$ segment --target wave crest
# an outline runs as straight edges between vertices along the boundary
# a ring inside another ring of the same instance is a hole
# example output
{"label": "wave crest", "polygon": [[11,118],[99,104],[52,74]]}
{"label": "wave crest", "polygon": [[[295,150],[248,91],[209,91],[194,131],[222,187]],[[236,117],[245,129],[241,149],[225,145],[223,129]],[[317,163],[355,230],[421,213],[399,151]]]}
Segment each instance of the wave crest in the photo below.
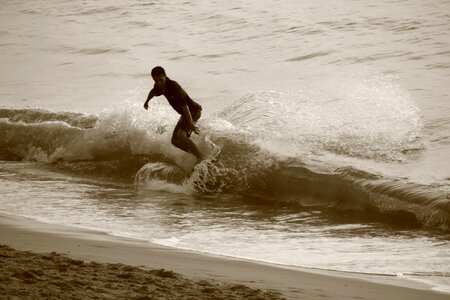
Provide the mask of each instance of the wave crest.
{"label": "wave crest", "polygon": [[[400,92],[389,86],[383,94],[379,85],[368,89],[375,96],[369,99],[365,88],[356,88],[356,94],[335,98],[318,97],[316,93],[296,92],[259,92],[244,97],[214,116],[200,119],[201,136],[192,136],[202,151],[211,151],[209,139],[222,150],[218,155],[198,165],[189,173],[196,158],[173,147],[170,142],[171,132],[178,116],[163,101],[153,101],[149,112],[143,110],[140,104],[128,101],[103,112],[98,116],[61,112],[57,113],[41,110],[0,109],[0,160],[27,160],[53,163],[59,168],[96,176],[134,180],[138,183],[168,182],[172,192],[175,185],[187,190],[208,194],[231,194],[244,197],[253,197],[276,203],[294,203],[304,206],[313,206],[343,210],[373,212],[381,214],[403,213],[413,215],[418,222],[433,227],[449,229],[450,204],[445,192],[437,188],[409,183],[405,180],[393,179],[381,174],[375,174],[350,166],[341,169],[342,164],[324,163],[323,158],[329,152],[349,158],[355,157],[370,160],[389,160],[407,157],[409,149],[420,149],[420,115],[411,101]],[[179,165],[184,171],[175,168],[169,173],[166,165]],[[362,99],[366,100],[364,106],[358,102]]]}
{"label": "wave crest", "polygon": [[321,84],[321,89],[309,89],[286,92],[266,91],[250,94],[240,99],[219,113],[220,117],[243,129],[249,130],[260,141],[260,145],[268,149],[281,149],[284,153],[289,152],[293,157],[310,152],[326,151],[341,155],[377,160],[401,160],[405,154],[411,151],[423,149],[423,143],[420,138],[423,127],[419,110],[402,89],[382,78],[373,77],[365,80],[356,80],[350,79]]}

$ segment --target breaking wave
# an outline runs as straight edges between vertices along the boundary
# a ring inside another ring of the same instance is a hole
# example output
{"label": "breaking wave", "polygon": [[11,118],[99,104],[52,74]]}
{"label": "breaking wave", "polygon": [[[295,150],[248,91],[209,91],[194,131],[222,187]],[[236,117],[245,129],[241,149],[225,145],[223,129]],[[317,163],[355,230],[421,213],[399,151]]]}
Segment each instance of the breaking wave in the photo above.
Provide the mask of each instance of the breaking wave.
{"label": "breaking wave", "polygon": [[[50,163],[56,167],[86,175],[133,181],[138,188],[165,188],[170,192],[188,191],[206,194],[231,194],[280,203],[293,203],[303,206],[319,207],[345,211],[361,211],[385,215],[402,215],[426,226],[449,229],[450,202],[446,188],[423,185],[358,168],[352,165],[343,166],[338,163],[339,157],[379,161],[398,162],[409,158],[411,151],[421,151],[424,147],[420,136],[422,128],[419,111],[397,87],[386,88],[385,83],[376,81],[347,90],[343,85],[332,98],[317,92],[260,92],[247,95],[220,112],[200,120],[201,135],[193,136],[201,151],[210,154],[215,146],[220,152],[195,166],[195,157],[177,149],[170,144],[171,131],[177,117],[163,101],[155,100],[149,112],[142,110],[140,103],[125,102],[97,116],[65,112],[52,112],[39,109],[0,109],[0,159],[34,161]],[[329,153],[335,155],[336,163],[320,159]]]}

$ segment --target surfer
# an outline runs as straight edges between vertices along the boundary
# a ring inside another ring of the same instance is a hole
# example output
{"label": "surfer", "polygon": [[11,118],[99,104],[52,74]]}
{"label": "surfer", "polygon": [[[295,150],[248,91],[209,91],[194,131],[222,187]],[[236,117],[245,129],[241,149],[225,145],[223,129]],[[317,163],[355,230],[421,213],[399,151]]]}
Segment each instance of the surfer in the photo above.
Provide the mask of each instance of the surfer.
{"label": "surfer", "polygon": [[199,128],[195,125],[201,115],[202,108],[198,103],[194,102],[179,84],[166,76],[165,70],[162,67],[158,66],[152,69],[151,75],[155,83],[148,95],[143,107],[147,110],[149,101],[156,96],[164,95],[173,109],[181,115],[172,135],[171,143],[178,148],[184,151],[191,153],[197,157],[200,162],[203,158],[196,145],[190,138],[192,132],[199,134]]}

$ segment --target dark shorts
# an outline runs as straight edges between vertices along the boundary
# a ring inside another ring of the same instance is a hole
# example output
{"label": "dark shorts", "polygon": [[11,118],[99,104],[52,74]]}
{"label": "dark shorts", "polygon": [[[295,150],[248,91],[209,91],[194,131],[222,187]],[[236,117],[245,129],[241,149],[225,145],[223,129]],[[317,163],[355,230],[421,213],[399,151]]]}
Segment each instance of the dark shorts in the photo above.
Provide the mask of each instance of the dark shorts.
{"label": "dark shorts", "polygon": [[[172,138],[176,137],[177,131],[180,129],[186,132],[186,133],[189,138],[192,133],[192,130],[189,130],[188,127],[188,122],[184,116],[182,115],[176,125],[173,132]],[[200,109],[192,112],[191,113],[192,118],[194,123],[195,124],[201,116],[201,109]]]}

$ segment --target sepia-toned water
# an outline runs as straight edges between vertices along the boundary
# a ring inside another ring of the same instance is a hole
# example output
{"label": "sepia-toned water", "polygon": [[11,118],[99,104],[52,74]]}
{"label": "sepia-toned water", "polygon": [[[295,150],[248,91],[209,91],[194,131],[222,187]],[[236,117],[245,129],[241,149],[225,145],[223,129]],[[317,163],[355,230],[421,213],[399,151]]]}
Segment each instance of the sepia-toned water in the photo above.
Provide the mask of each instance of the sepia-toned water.
{"label": "sepia-toned water", "polygon": [[[0,212],[30,217],[44,222],[96,229],[113,234],[185,249],[287,265],[391,276],[425,282],[435,289],[450,292],[450,86],[450,12],[448,1],[269,1],[89,1],[1,1],[0,9]],[[149,71],[153,66],[162,65],[170,78],[177,81],[204,110],[198,125],[202,133],[193,136],[201,151],[211,156],[187,174],[195,159],[172,146],[169,141],[178,116],[162,96],[151,101],[148,112],[142,106],[153,84]]]}

